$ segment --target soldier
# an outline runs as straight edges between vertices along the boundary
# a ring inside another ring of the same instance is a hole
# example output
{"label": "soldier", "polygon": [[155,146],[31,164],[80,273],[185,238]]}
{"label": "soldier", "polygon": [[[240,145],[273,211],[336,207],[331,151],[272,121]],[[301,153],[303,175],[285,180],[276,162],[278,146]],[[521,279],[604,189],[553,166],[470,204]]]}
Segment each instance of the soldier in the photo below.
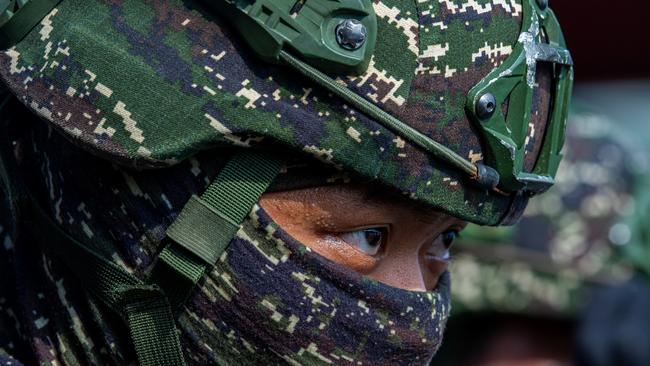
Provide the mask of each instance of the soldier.
{"label": "soldier", "polygon": [[136,360],[142,365],[221,364],[427,364],[439,346],[449,310],[448,248],[467,221],[485,225],[508,225],[517,221],[531,196],[542,194],[551,186],[559,163],[572,81],[572,61],[554,14],[542,0],[466,1],[328,1],[35,0],[13,3],[3,19],[0,76],[8,88],[4,94],[1,173],[3,191],[0,320],[0,352],[9,364],[127,364]]}
{"label": "soldier", "polygon": [[[647,209],[647,184],[642,177],[646,174],[650,162],[647,152],[625,136],[627,123],[615,123],[592,108],[582,107],[576,109],[570,118],[566,152],[555,187],[544,196],[533,202],[518,225],[512,229],[471,227],[458,245],[451,273],[456,280],[452,300],[454,311],[446,344],[437,360],[440,364],[459,365],[505,364],[510,365],[573,364],[575,354],[584,359],[583,365],[642,365],[647,363],[646,347],[648,334],[645,320],[650,313],[646,312],[649,285],[647,281],[648,265],[647,239],[640,235],[645,228],[643,214]],[[612,287],[617,290],[607,290],[609,300],[599,300],[601,290]],[[461,346],[473,348],[476,352],[459,354],[456,349]],[[629,337],[636,337],[641,346],[629,341]],[[634,333],[631,324],[640,324]],[[639,278],[632,280],[637,271]]]}

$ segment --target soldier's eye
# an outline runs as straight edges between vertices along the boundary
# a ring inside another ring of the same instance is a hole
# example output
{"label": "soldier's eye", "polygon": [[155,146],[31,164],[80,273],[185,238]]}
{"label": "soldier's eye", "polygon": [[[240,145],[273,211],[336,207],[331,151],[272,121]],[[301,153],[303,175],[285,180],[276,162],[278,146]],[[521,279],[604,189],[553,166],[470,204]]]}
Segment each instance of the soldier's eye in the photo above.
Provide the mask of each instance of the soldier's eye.
{"label": "soldier's eye", "polygon": [[349,232],[340,234],[340,237],[350,245],[367,254],[372,255],[376,255],[379,251],[386,239],[387,235],[387,228],[377,227],[379,228],[372,228]]}
{"label": "soldier's eye", "polygon": [[454,229],[450,229],[442,233],[434,242],[431,246],[427,253],[437,259],[447,261],[450,259],[450,252],[449,250],[455,240],[459,235],[459,231]]}
{"label": "soldier's eye", "polygon": [[441,239],[444,246],[446,250],[448,250],[459,235],[459,232],[455,230],[448,230],[441,234]]}

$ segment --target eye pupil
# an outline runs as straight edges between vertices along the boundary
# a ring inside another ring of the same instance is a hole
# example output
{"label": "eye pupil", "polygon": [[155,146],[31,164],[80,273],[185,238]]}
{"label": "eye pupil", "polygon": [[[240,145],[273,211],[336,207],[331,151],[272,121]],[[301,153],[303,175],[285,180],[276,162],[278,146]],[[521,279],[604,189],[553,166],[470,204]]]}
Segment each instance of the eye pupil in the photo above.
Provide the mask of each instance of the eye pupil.
{"label": "eye pupil", "polygon": [[363,231],[367,242],[369,246],[375,247],[380,245],[382,240],[382,236],[383,234],[381,230],[375,229],[368,229]]}
{"label": "eye pupil", "polygon": [[442,239],[443,243],[447,249],[452,245],[458,234],[454,231],[445,231],[447,232],[443,233]]}
{"label": "eye pupil", "polygon": [[371,255],[376,255],[386,240],[387,229],[379,227],[377,228],[369,228],[339,234],[344,241],[366,254]]}

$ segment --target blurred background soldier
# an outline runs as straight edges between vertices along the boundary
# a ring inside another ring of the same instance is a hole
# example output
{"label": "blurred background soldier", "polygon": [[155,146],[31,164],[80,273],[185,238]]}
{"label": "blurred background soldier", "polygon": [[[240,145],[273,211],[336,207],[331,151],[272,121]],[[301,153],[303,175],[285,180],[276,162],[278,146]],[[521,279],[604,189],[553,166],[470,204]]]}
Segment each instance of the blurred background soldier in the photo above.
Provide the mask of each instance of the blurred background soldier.
{"label": "blurred background soldier", "polygon": [[646,176],[650,160],[646,146],[640,146],[638,139],[629,133],[640,131],[629,127],[638,121],[626,123],[614,121],[592,107],[586,107],[578,101],[571,117],[565,156],[557,185],[544,197],[532,204],[520,223],[512,228],[489,228],[473,226],[464,231],[452,264],[454,283],[452,316],[443,347],[434,361],[434,365],[510,365],[514,366],[557,365],[647,365],[650,360],[650,322],[650,302],[648,219],[648,194],[650,186]]}

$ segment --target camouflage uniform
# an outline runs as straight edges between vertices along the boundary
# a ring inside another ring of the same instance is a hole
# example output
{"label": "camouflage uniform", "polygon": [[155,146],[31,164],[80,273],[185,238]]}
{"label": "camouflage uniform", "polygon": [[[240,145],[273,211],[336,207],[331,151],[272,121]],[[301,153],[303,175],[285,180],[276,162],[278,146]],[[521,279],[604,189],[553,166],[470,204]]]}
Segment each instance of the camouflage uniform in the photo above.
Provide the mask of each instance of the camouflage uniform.
{"label": "camouflage uniform", "polygon": [[[559,35],[541,32],[539,17],[552,18],[552,13],[528,0],[372,1],[377,20],[377,46],[366,71],[359,76],[325,75],[362,101],[355,104],[284,67],[258,61],[225,20],[214,16],[198,2],[175,0],[65,0],[58,3],[23,40],[0,54],[0,77],[14,95],[4,116],[17,131],[12,152],[30,192],[56,224],[75,240],[99,250],[107,262],[144,281],[165,243],[164,236],[192,195],[202,193],[236,151],[248,149],[286,150],[285,168],[273,185],[279,189],[355,181],[382,185],[424,205],[476,223],[493,225],[516,221],[529,200],[523,191],[506,192],[475,184],[479,175],[468,176],[360,109],[364,102],[447,148],[472,166],[487,161],[489,154],[467,106],[468,92],[514,55],[529,63],[520,85],[531,92],[530,117],[517,132],[525,172],[535,172],[537,157],[560,159],[544,145],[553,90],[551,69],[540,65],[535,73],[536,41]],[[217,263],[212,266],[175,317],[187,363],[338,363],[423,363],[435,352],[449,310],[446,280],[433,293],[417,294],[395,289],[343,271],[291,240],[255,206]],[[4,280],[0,285],[0,355],[9,354],[28,364],[128,364],[136,359],[123,322],[82,287],[84,277],[47,252],[47,247],[9,210],[0,219],[3,242],[0,270]],[[280,297],[250,277],[268,271],[295,279]],[[345,302],[325,286],[329,280],[351,292],[363,285],[356,303]],[[504,98],[495,113],[505,116],[518,101]],[[240,314],[230,301],[235,298],[255,312]],[[325,344],[304,343],[322,333],[330,336]],[[289,313],[286,305],[298,301],[304,313]],[[417,306],[395,306],[397,297]],[[281,351],[266,348],[272,341],[281,343]],[[303,262],[304,273],[290,266]],[[548,138],[561,146],[561,137]],[[553,128],[564,127],[562,117]],[[341,333],[340,324],[351,324]]]}

